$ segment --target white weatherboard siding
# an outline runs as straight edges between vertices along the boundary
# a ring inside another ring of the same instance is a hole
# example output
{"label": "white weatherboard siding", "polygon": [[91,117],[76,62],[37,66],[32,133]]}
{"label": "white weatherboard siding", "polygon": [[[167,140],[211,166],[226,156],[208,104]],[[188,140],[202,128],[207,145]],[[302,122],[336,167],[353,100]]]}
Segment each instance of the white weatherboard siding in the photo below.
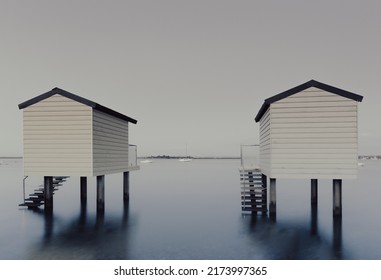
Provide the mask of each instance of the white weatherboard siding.
{"label": "white weatherboard siding", "polygon": [[94,176],[109,174],[127,171],[129,170],[128,159],[128,122],[122,120],[112,116],[96,110],[93,110],[93,158],[94,162],[93,167],[93,172]]}
{"label": "white weatherboard siding", "polygon": [[270,111],[269,108],[263,116],[260,122],[260,165],[262,172],[263,173],[267,175],[269,173],[270,167],[270,133],[271,129],[270,124],[271,126],[270,119]]}
{"label": "white weatherboard siding", "polygon": [[[264,168],[265,174],[273,178],[353,179],[357,177],[358,163],[357,107],[357,101],[315,88],[310,88],[270,104],[270,135],[268,140],[266,135],[262,135],[262,119],[261,123],[261,140],[270,150],[269,160],[265,155]],[[265,121],[265,115],[261,118]],[[270,169],[268,166],[270,161]]]}
{"label": "white weatherboard siding", "polygon": [[54,95],[28,107],[23,110],[23,122],[24,128],[23,132],[24,142],[24,174],[30,176],[30,175],[55,176],[88,176],[92,174],[92,167],[91,163],[92,155],[91,151],[92,133],[92,108],[60,95]]}

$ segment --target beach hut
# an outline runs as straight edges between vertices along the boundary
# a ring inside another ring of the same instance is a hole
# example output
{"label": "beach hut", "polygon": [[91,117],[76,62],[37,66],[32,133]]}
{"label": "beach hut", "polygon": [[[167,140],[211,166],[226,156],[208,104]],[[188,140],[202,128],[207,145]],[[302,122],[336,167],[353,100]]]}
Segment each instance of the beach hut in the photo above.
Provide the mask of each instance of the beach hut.
{"label": "beach hut", "polygon": [[317,199],[317,179],[333,179],[334,199],[334,215],[341,215],[341,191],[342,179],[356,179],[358,170],[358,102],[362,102],[362,96],[313,80],[312,80],[266,99],[255,117],[255,121],[259,122],[260,136],[260,168],[262,173],[270,179],[270,214],[275,212],[275,184],[277,178],[300,178],[311,179],[311,200]]}
{"label": "beach hut", "polygon": [[99,104],[61,89],[55,88],[50,91],[19,104],[19,109],[23,109],[23,160],[25,176],[44,176],[45,196],[45,209],[52,206],[52,182],[54,177],[61,176],[81,176],[81,196],[86,198],[86,177],[91,176],[97,176],[97,194],[98,208],[102,208],[104,204],[104,176],[113,173],[124,173],[124,198],[128,198],[129,171],[138,169],[136,158],[136,146],[129,144],[128,133],[129,123],[136,124],[136,120]]}

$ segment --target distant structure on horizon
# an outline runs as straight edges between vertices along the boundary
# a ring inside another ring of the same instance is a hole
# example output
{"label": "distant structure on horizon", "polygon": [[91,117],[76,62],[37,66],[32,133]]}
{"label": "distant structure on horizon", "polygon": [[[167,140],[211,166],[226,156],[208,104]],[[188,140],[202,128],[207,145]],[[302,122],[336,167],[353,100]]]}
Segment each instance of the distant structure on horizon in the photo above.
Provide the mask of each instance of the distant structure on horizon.
{"label": "distant structure on horizon", "polygon": [[[129,123],[137,124],[136,120],[99,104],[58,88],[54,89],[20,104],[18,108],[23,110],[23,151],[24,176],[44,176],[44,198],[45,209],[52,208],[53,200],[53,177],[81,176],[81,201],[86,198],[87,176],[97,176],[97,208],[104,209],[104,176],[108,174],[123,172],[124,176],[124,197],[128,199],[129,171],[138,169],[136,146],[129,144],[128,135],[128,127]],[[32,200],[24,203],[24,206],[39,206],[43,201]]]}
{"label": "distant structure on horizon", "polygon": [[334,207],[334,215],[341,215],[341,191],[342,179],[357,179],[358,167],[358,102],[362,101],[363,97],[359,95],[313,80],[307,82],[266,99],[255,117],[255,121],[259,122],[260,138],[260,169],[265,178],[270,177],[270,215],[275,213],[276,200],[275,183],[277,178],[300,178],[311,179],[311,201],[317,204],[317,179],[333,179]]}

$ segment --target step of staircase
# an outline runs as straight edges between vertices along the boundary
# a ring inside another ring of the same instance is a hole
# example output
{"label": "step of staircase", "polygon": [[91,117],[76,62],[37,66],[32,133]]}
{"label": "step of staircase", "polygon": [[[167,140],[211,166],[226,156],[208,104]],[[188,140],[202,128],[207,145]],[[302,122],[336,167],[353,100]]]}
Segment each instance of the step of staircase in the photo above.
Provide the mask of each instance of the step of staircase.
{"label": "step of staircase", "polygon": [[262,215],[267,213],[267,189],[263,187],[262,177],[262,173],[259,169],[251,170],[246,170],[242,168],[240,171],[240,178],[241,200],[241,208],[243,212],[257,213],[261,211]]}
{"label": "step of staircase", "polygon": [[[42,205],[44,205],[44,201],[45,193],[44,187],[40,186],[40,187],[34,190],[34,193],[29,194],[29,197],[24,199],[24,203],[19,204],[19,206],[22,206],[30,208],[37,208]],[[53,177],[53,196],[55,193],[55,191],[57,191],[59,186],[62,186],[68,177],[64,176],[61,176],[57,177]]]}

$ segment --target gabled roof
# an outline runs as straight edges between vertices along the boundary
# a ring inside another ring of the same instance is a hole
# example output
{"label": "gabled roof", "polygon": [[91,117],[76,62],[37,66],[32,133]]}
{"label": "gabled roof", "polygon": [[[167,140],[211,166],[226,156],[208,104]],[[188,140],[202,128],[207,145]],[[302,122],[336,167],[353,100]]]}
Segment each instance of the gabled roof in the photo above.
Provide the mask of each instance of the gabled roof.
{"label": "gabled roof", "polygon": [[19,109],[23,109],[28,107],[39,102],[56,94],[63,96],[83,104],[93,108],[94,109],[105,113],[126,121],[136,124],[137,120],[134,119],[101,105],[92,101],[71,93],[56,87],[57,88],[54,88],[50,91],[35,97],[18,105]]}
{"label": "gabled roof", "polygon": [[342,96],[355,101],[361,102],[364,97],[359,95],[337,88],[320,82],[313,80],[307,82],[295,87],[278,94],[266,99],[260,109],[255,118],[255,122],[259,122],[271,104],[275,102],[285,98],[302,91],[308,88],[313,87]]}

